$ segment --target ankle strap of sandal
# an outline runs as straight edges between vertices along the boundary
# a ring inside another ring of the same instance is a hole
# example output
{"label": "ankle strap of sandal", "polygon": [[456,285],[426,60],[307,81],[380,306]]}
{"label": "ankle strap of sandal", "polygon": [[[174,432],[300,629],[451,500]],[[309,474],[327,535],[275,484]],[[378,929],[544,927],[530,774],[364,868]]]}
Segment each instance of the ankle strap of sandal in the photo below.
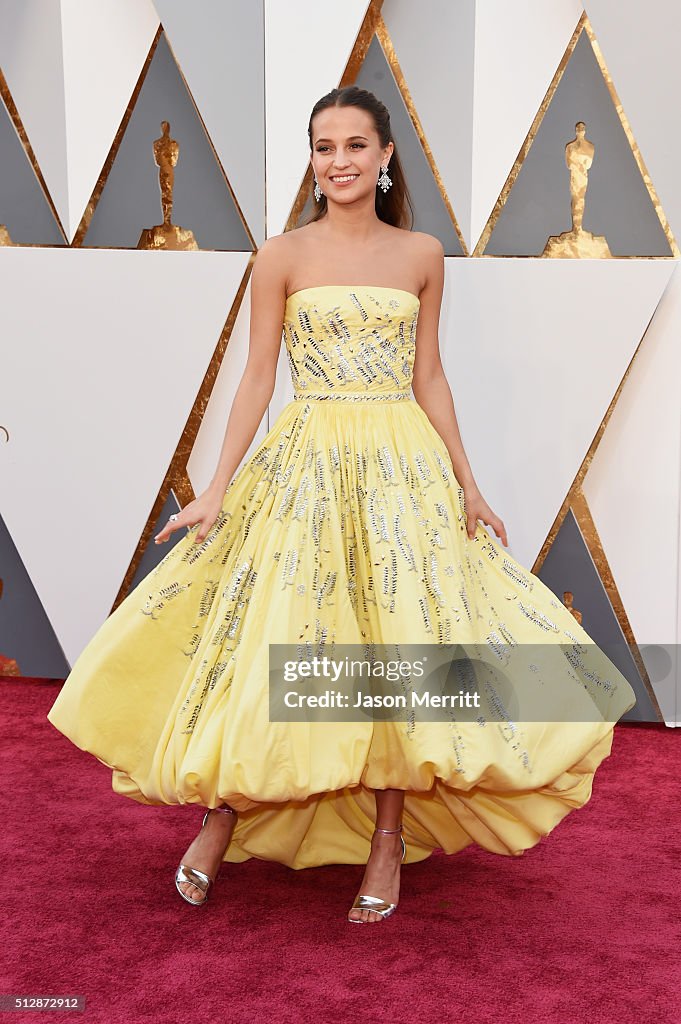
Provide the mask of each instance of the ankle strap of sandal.
{"label": "ankle strap of sandal", "polygon": [[391,834],[402,831],[403,826],[401,823],[397,828],[388,830],[389,829],[384,829],[376,827],[374,830],[385,834]]}

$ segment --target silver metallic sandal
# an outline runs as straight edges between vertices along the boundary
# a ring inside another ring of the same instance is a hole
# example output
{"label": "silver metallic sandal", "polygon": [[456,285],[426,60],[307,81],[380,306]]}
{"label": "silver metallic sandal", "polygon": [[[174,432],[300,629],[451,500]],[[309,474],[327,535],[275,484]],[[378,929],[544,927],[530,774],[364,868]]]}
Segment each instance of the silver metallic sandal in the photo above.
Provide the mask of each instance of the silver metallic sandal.
{"label": "silver metallic sandal", "polygon": [[[206,902],[215,879],[211,877],[206,873],[181,862],[175,874],[175,883],[177,890],[185,901],[196,906],[201,906]],[[180,882],[189,882],[203,893],[203,899],[196,900],[187,895],[180,887]],[[237,811],[226,805],[213,808],[221,813],[237,815]],[[212,809],[208,809],[203,816],[201,830],[204,826]]]}
{"label": "silver metallic sandal", "polygon": [[[385,919],[395,912],[397,908],[397,904],[389,903],[377,897],[369,895],[359,894],[356,898],[350,910],[368,910],[379,914]],[[401,823],[397,828],[390,830],[377,828],[374,830],[386,834],[393,834],[397,832],[402,832],[403,827]],[[370,923],[358,918],[352,918],[348,916],[347,920],[351,923],[363,924]],[[402,861],[404,861],[406,854],[406,845],[402,836],[400,833],[400,839],[402,846]]]}

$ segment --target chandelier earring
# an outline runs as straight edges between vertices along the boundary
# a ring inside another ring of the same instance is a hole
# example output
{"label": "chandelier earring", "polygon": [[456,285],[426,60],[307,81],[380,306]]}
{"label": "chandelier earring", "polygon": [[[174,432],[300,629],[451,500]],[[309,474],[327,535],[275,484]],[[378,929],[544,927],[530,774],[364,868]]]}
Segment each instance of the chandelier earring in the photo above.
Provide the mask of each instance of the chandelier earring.
{"label": "chandelier earring", "polygon": [[322,191],[318,183],[315,174],[314,179],[315,184],[314,187],[314,196],[316,201],[319,202],[322,195]]}
{"label": "chandelier earring", "polygon": [[383,190],[384,194],[387,192],[388,188],[392,185],[392,181],[387,173],[388,166],[387,163],[384,167],[382,164],[381,169],[382,173],[378,180],[377,185]]}

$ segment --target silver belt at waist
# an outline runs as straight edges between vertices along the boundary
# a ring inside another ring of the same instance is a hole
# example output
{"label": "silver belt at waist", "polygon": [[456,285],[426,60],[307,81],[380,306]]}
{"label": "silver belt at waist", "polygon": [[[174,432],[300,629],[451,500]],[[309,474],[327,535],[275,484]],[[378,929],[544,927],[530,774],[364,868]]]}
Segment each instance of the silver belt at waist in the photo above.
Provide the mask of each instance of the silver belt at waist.
{"label": "silver belt at waist", "polygon": [[407,400],[411,399],[411,391],[364,393],[366,392],[326,392],[299,392],[294,395],[294,401],[321,400],[333,400],[354,401],[358,402],[365,401],[394,401]]}

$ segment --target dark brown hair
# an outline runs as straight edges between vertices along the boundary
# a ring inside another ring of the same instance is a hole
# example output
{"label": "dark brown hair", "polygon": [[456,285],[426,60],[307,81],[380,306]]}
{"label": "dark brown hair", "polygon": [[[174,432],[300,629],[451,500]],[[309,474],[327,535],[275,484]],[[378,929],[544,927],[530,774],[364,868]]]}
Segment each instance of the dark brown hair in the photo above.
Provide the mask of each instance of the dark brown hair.
{"label": "dark brown hair", "polygon": [[[413,226],[413,208],[401,162],[392,135],[389,112],[383,103],[371,92],[353,85],[335,88],[322,97],[315,103],[310,116],[308,127],[309,146],[312,153],[312,120],[319,111],[335,106],[357,106],[369,113],[372,117],[379,139],[381,147],[386,147],[392,140],[394,148],[388,164],[388,172],[392,184],[385,193],[377,184],[375,209],[379,219],[394,226],[411,230]],[[326,197],[323,193],[318,203],[312,198],[313,212],[306,220],[306,224],[318,220],[326,214],[328,205]]]}

